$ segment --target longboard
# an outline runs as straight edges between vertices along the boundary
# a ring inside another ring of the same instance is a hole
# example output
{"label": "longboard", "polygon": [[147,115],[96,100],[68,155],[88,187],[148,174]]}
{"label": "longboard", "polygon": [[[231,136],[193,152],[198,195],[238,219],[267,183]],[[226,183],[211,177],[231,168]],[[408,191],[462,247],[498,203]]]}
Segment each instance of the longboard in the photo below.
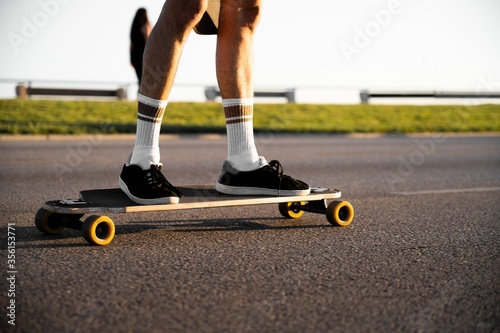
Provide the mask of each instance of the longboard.
{"label": "longboard", "polygon": [[217,34],[219,22],[220,0],[209,0],[207,9],[199,23],[194,28],[195,32],[201,35],[212,35]]}
{"label": "longboard", "polygon": [[41,232],[52,235],[59,234],[65,227],[73,229],[82,230],[83,236],[89,243],[96,245],[108,245],[112,240],[115,233],[115,227],[113,222],[109,217],[102,215],[91,215],[83,221],[79,220],[86,214],[106,214],[181,210],[271,204],[278,204],[279,211],[285,218],[299,218],[305,211],[324,214],[330,223],[337,226],[346,226],[350,224],[354,216],[353,206],[348,201],[326,201],[341,198],[341,191],[324,188],[312,188],[310,195],[300,196],[234,196],[218,193],[213,185],[199,185],[195,186],[177,187],[184,194],[179,204],[153,205],[140,205],[133,202],[119,188],[105,189],[97,189],[81,191],[79,199],[70,199],[47,201],[35,216],[35,224]]}

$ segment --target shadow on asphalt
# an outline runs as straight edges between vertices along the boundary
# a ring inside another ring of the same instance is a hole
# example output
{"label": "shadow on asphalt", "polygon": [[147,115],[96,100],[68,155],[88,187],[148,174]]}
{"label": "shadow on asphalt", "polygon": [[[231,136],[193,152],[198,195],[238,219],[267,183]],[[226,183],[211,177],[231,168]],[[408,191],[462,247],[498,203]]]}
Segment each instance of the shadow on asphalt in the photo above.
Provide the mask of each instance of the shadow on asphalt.
{"label": "shadow on asphalt", "polygon": [[[234,231],[288,230],[297,229],[328,228],[335,227],[327,223],[315,224],[307,224],[302,221],[301,224],[291,224],[299,222],[294,220],[279,218],[258,218],[259,221],[277,222],[275,225],[260,223],[251,220],[238,218],[229,218],[227,219],[189,219],[169,221],[136,221],[126,224],[116,225],[116,235],[137,234],[150,230],[164,229],[169,232],[182,233],[207,232]],[[65,228],[59,235],[49,235],[41,233],[35,226],[31,227],[16,227],[16,248],[20,249],[43,248],[52,248],[56,247],[65,248],[73,248],[92,245],[87,243],[83,238],[80,230]],[[59,243],[54,241],[66,240],[70,239],[78,239],[78,243]],[[0,228],[1,234],[7,234],[7,228]]]}

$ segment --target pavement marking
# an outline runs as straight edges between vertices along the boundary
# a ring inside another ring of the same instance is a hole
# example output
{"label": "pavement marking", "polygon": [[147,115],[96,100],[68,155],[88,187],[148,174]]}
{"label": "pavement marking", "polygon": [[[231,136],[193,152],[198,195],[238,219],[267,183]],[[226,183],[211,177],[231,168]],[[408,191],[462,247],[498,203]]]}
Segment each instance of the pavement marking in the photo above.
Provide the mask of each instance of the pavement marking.
{"label": "pavement marking", "polygon": [[430,190],[413,191],[403,192],[392,192],[392,194],[401,195],[414,195],[437,194],[443,194],[456,193],[479,192],[496,191],[500,191],[500,187],[480,187],[478,188],[474,188],[456,189],[452,189]]}

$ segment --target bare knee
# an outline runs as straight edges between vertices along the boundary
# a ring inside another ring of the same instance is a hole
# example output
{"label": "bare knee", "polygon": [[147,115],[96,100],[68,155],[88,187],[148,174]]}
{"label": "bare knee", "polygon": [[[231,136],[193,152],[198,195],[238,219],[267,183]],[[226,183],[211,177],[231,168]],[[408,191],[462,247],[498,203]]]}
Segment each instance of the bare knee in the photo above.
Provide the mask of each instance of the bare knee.
{"label": "bare knee", "polygon": [[261,10],[261,0],[227,0],[222,2],[221,10],[225,14],[224,17],[230,19],[232,23],[241,28],[248,28],[251,32],[255,29],[258,24],[260,20]]}
{"label": "bare knee", "polygon": [[178,9],[178,12],[173,15],[178,15],[185,18],[190,21],[191,24],[197,24],[206,10],[208,5],[208,0],[181,0],[180,3],[181,9]]}
{"label": "bare knee", "polygon": [[208,0],[168,0],[165,5],[159,20],[159,24],[161,22],[168,25],[176,31],[180,32],[183,31],[187,31],[193,28],[200,20],[207,8],[208,4]]}

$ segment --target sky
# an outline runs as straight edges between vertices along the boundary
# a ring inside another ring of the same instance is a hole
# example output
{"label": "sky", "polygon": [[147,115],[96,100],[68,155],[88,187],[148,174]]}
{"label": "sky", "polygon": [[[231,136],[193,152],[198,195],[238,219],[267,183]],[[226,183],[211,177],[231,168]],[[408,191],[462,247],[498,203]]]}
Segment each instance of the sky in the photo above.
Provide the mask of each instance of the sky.
{"label": "sky", "polygon": [[[255,86],[257,90],[268,89],[297,88],[297,102],[318,103],[359,103],[359,90],[465,91],[478,92],[500,91],[500,0],[306,0],[264,0],[262,19],[255,36]],[[79,86],[105,87],[136,82],[135,74],[129,63],[129,31],[135,11],[140,7],[145,7],[154,25],[164,2],[158,0],[0,0],[0,98],[13,98],[15,81],[33,81],[33,86],[68,85],[70,81]],[[204,101],[203,87],[216,85],[215,70],[215,50],[216,36],[200,36],[192,33],[185,47],[170,100]],[[128,94],[134,97],[138,87],[131,86]]]}

